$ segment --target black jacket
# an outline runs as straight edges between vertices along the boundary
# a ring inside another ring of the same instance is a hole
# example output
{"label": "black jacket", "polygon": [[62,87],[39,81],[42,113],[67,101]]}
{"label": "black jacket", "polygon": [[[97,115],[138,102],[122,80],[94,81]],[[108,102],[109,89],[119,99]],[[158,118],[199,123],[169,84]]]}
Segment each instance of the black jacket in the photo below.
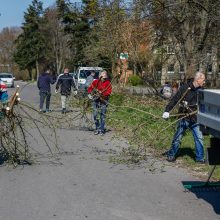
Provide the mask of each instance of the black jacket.
{"label": "black jacket", "polygon": [[40,91],[42,91],[51,92],[51,88],[50,84],[54,84],[56,80],[48,73],[43,73],[41,74],[40,75],[38,79],[37,84],[37,85]]}
{"label": "black jacket", "polygon": [[[165,109],[165,112],[170,112],[175,106],[178,102],[178,106],[177,107],[179,108],[178,113],[186,113],[187,116],[187,113],[191,113],[197,110],[197,98],[198,90],[202,88],[200,87],[195,88],[192,81],[181,86],[175,95],[168,104]],[[189,120],[195,122],[197,121],[196,113],[191,115],[190,115],[185,118],[187,120]],[[180,98],[182,100],[179,102]],[[179,116],[182,117],[184,116]]]}
{"label": "black jacket", "polygon": [[76,89],[76,88],[73,77],[69,74],[64,73],[66,74],[61,74],[58,78],[58,80],[56,86],[56,90],[58,90],[61,85],[61,89],[60,91],[61,95],[65,95],[67,96],[71,94],[71,87],[73,87],[75,91]]}

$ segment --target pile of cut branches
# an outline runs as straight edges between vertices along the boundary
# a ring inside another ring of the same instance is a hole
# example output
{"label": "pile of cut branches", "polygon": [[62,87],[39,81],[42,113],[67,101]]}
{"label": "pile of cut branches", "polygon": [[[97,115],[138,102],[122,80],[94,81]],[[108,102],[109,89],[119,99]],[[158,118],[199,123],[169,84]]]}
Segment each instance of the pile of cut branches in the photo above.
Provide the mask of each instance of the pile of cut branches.
{"label": "pile of cut branches", "polygon": [[58,150],[57,143],[55,128],[49,119],[43,115],[40,115],[37,110],[26,104],[20,101],[19,92],[19,85],[16,90],[8,102],[7,106],[1,104],[0,109],[0,162],[1,164],[6,161],[14,165],[21,164],[32,164],[31,152],[38,152],[38,149],[34,148],[33,142],[38,143],[43,141],[44,145],[51,154],[53,154],[52,148]]}
{"label": "pile of cut branches", "polygon": [[[161,154],[168,150],[170,146],[176,126],[176,123],[182,118],[186,117],[186,115],[181,115],[177,113],[178,108],[174,109],[171,114],[171,118],[165,121],[162,117],[163,112],[166,105],[169,100],[165,100],[160,97],[155,95],[133,96],[119,91],[111,96],[107,117],[108,117],[108,122],[115,130],[115,132],[123,136],[130,141],[130,147],[121,151],[118,158],[115,158],[114,161],[131,164],[132,163],[139,163],[146,160],[150,154],[161,158]],[[190,132],[186,132],[184,139],[182,144],[188,149],[193,149],[190,151],[194,152],[194,146]]]}

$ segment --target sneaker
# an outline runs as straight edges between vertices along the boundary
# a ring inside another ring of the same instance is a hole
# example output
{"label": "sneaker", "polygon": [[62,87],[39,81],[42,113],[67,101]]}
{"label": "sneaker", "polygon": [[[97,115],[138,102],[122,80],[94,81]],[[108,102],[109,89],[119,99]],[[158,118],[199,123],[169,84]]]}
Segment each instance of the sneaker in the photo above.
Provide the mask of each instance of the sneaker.
{"label": "sneaker", "polygon": [[94,133],[94,135],[98,135],[99,134],[99,130],[95,130]]}
{"label": "sneaker", "polygon": [[205,164],[206,163],[205,159],[200,159],[202,160],[196,160],[196,163],[201,164]]}
{"label": "sneaker", "polygon": [[66,112],[66,108],[63,108],[62,110],[62,114],[65,114]]}
{"label": "sneaker", "polygon": [[41,109],[40,108],[39,113],[45,113],[45,110]]}
{"label": "sneaker", "polygon": [[52,112],[52,110],[48,109],[46,109],[46,113]]}
{"label": "sneaker", "polygon": [[104,135],[104,132],[101,131],[99,134],[102,136]]}
{"label": "sneaker", "polygon": [[167,156],[167,161],[169,162],[173,162],[177,159],[173,156]]}
{"label": "sneaker", "polygon": [[168,155],[168,151],[166,151],[161,154],[163,156],[167,156]]}

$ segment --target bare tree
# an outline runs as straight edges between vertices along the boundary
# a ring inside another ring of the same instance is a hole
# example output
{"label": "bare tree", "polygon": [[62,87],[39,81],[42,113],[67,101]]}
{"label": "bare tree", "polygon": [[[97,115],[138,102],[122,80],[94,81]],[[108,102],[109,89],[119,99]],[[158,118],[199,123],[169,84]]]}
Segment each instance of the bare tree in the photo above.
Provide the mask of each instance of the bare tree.
{"label": "bare tree", "polygon": [[177,1],[169,0],[156,0],[154,1],[146,1],[147,3],[151,2],[151,7],[153,8],[151,16],[153,22],[155,26],[155,30],[160,33],[158,40],[163,41],[163,43],[167,45],[172,47],[175,54],[180,63],[184,65],[185,69],[186,77],[191,77],[194,73],[199,67],[204,67],[207,62],[207,49],[210,44],[210,37],[216,35],[212,26],[219,22],[220,1],[214,0],[209,0],[197,1],[193,0],[189,1],[175,0]]}
{"label": "bare tree", "polygon": [[49,57],[53,60],[55,61],[56,71],[57,73],[61,73],[67,59],[70,58],[70,50],[67,43],[68,41],[68,36],[64,33],[63,29],[63,25],[59,18],[57,8],[53,7],[46,9],[45,15],[46,23],[47,24],[42,27],[44,30],[48,39],[50,50],[50,52]]}
{"label": "bare tree", "polygon": [[13,57],[13,55],[16,49],[14,42],[17,37],[21,32],[21,29],[17,27],[13,27],[15,28],[4,28],[0,33],[0,64],[5,65],[9,65],[11,68],[14,64]]}
{"label": "bare tree", "polygon": [[93,35],[92,40],[88,42],[86,50],[89,53],[85,53],[88,60],[92,58],[96,63],[101,63],[105,60],[111,63],[113,72],[115,72],[118,55],[125,49],[125,42],[123,42],[123,30],[122,26],[126,21],[126,17],[127,17],[124,5],[124,1],[116,0],[112,1],[108,0],[109,1],[100,1],[98,20],[93,28],[91,35]]}

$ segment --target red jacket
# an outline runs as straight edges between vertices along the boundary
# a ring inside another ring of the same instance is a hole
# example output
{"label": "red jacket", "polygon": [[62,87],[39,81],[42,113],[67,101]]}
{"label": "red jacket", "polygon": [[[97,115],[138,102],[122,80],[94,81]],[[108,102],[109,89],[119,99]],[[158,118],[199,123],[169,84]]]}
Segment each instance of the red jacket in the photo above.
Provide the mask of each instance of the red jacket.
{"label": "red jacket", "polygon": [[5,83],[3,83],[0,79],[0,92],[7,92],[7,87]]}
{"label": "red jacket", "polygon": [[94,89],[99,91],[99,93],[100,93],[104,96],[109,96],[112,92],[112,88],[111,81],[108,79],[107,79],[103,81],[102,81],[98,79],[94,80],[90,86],[88,88],[88,92],[89,94],[92,93],[92,92]]}

